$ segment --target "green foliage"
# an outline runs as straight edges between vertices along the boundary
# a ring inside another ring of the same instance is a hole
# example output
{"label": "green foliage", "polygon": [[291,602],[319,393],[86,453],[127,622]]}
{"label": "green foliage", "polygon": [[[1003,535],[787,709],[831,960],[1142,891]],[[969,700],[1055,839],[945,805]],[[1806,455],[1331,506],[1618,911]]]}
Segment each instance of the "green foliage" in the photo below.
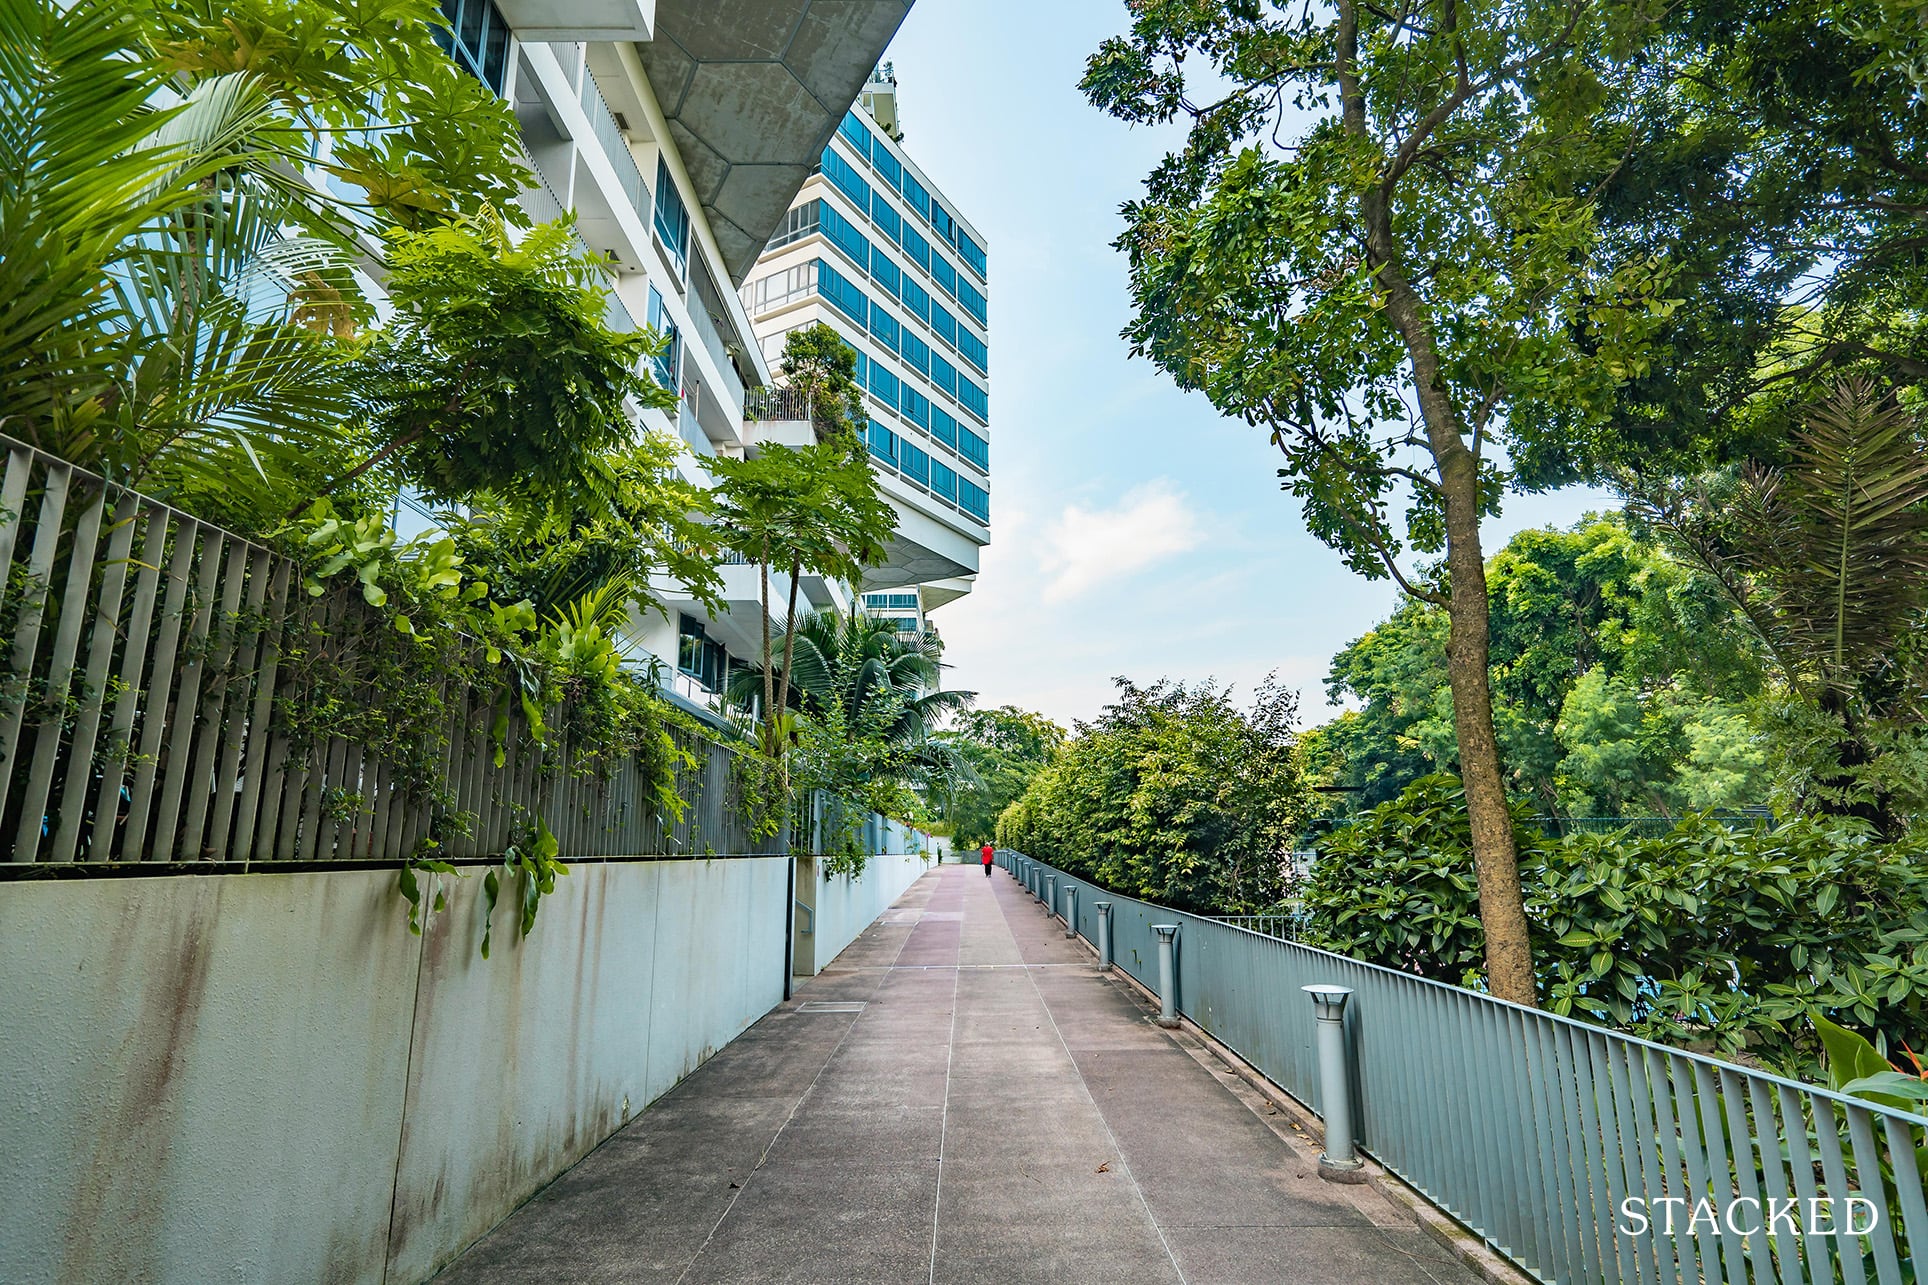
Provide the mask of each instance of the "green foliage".
{"label": "green foliage", "polygon": [[1200,913],[1241,913],[1269,907],[1283,895],[1287,852],[1307,809],[1293,730],[1297,695],[1268,680],[1259,688],[1249,711],[1234,705],[1229,689],[1164,681],[1142,688],[1121,677],[1118,697],[1094,722],[1082,724],[997,821],[996,841],[1115,891]]}
{"label": "green foliage", "polygon": [[[1544,814],[1609,816],[1657,814],[1758,804],[1766,798],[1769,749],[1753,705],[1763,683],[1763,659],[1718,586],[1635,535],[1616,517],[1590,517],[1567,531],[1522,531],[1488,562],[1495,718],[1510,793]],[[1355,699],[1363,705],[1306,734],[1308,768],[1320,783],[1347,786],[1346,811],[1385,803],[1419,775],[1453,768],[1457,761],[1446,660],[1448,622],[1443,608],[1409,598],[1391,617],[1335,655],[1327,680],[1332,700]]]}
{"label": "green foliage", "polygon": [[[1928,1013],[1928,850],[1920,841],[1884,845],[1853,824],[1806,818],[1772,829],[1733,831],[1705,817],[1689,816],[1663,837],[1639,838],[1625,831],[1548,840],[1529,830],[1521,812],[1515,818],[1541,994],[1546,1007],[1667,1042],[1747,1056],[1797,1072],[1811,1073],[1817,1051],[1806,1030],[1810,1019],[1822,1015],[1868,1029],[1885,1050],[1919,1038]],[[1301,899],[1311,943],[1451,983],[1477,986],[1482,947],[1463,796],[1456,779],[1435,774],[1326,840]]]}
{"label": "green foliage", "polygon": [[867,421],[862,390],[856,379],[855,352],[830,325],[819,322],[788,332],[779,366],[787,385],[805,395],[817,433],[821,439],[849,435],[862,436]]}
{"label": "green foliage", "polygon": [[961,711],[948,730],[938,733],[934,739],[951,747],[961,767],[940,793],[940,815],[949,827],[954,847],[961,851],[994,841],[998,816],[1022,795],[1034,776],[1046,766],[1066,740],[1065,730],[1044,716],[1007,705],[993,709]]}

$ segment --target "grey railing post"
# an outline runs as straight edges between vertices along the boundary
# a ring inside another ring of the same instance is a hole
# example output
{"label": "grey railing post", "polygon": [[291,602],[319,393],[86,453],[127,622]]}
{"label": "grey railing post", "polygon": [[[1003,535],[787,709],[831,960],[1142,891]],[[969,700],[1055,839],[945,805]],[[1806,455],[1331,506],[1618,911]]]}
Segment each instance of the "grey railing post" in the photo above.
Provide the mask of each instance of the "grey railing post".
{"label": "grey railing post", "polygon": [[1077,938],[1077,886],[1067,883],[1063,891],[1065,927],[1066,938]]}
{"label": "grey railing post", "polygon": [[1152,929],[1158,938],[1158,965],[1160,1012],[1157,1021],[1160,1026],[1170,1028],[1177,1026],[1175,940],[1180,926],[1176,924],[1154,925]]}
{"label": "grey railing post", "polygon": [[1097,946],[1099,958],[1098,968],[1102,972],[1109,972],[1112,966],[1111,925],[1110,919],[1111,902],[1101,900],[1094,903],[1097,916]]}
{"label": "grey railing post", "polygon": [[1053,875],[1047,875],[1044,880],[1045,886],[1045,893],[1042,899],[1044,907],[1048,917],[1056,913],[1057,891],[1057,877]]}
{"label": "grey railing post", "polygon": [[1335,985],[1309,985],[1302,987],[1313,999],[1316,1017],[1316,1044],[1325,1136],[1325,1149],[1319,1160],[1320,1177],[1336,1182],[1361,1182],[1365,1180],[1362,1164],[1355,1153],[1350,1093],[1351,1070],[1344,1030],[1344,1013],[1351,989]]}

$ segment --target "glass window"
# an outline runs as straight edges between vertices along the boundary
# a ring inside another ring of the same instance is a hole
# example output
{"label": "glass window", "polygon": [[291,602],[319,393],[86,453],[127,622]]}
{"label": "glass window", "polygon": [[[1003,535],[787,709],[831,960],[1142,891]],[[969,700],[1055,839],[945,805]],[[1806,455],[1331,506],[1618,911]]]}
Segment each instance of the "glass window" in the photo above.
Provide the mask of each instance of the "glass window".
{"label": "glass window", "polygon": [[748,283],[743,288],[742,295],[746,309],[754,313],[771,311],[816,293],[818,284],[818,260],[811,260]]}
{"label": "glass window", "polygon": [[894,468],[898,463],[898,437],[878,421],[871,419],[868,425],[867,444],[872,455],[887,462]]}
{"label": "glass window", "polygon": [[913,277],[905,276],[902,281],[900,297],[909,313],[925,324],[929,325],[931,302],[929,294]]}
{"label": "glass window", "polygon": [[988,522],[988,493],[981,488],[961,478],[958,483],[958,505],[966,512],[982,521]]}
{"label": "glass window", "polygon": [[651,372],[661,386],[673,392],[679,392],[680,352],[680,336],[676,326],[668,314],[661,293],[652,285],[649,289],[647,321],[648,326],[666,341],[662,350],[650,360]]}
{"label": "glass window", "polygon": [[871,245],[851,221],[840,214],[832,205],[820,203],[822,207],[820,211],[820,226],[825,238],[840,250],[862,272],[868,272],[871,260]]}
{"label": "glass window", "polygon": [[687,276],[687,259],[691,222],[688,210],[660,153],[654,211],[654,223],[656,234],[675,267],[679,278]]}
{"label": "glass window", "polygon": [[927,453],[907,440],[902,440],[900,444],[901,448],[901,470],[904,476],[924,486],[928,486],[930,479],[930,458]]}
{"label": "glass window", "polygon": [[871,134],[854,113],[848,112],[839,127],[838,134],[853,147],[860,156],[868,160],[871,153]]}
{"label": "glass window", "polygon": [[861,327],[868,326],[868,299],[856,285],[822,260],[817,260],[819,293],[829,302]]}
{"label": "glass window", "polygon": [[941,254],[932,253],[930,274],[937,285],[954,298],[957,294],[958,285],[955,269]]}
{"label": "glass window", "polygon": [[928,241],[918,232],[906,224],[902,230],[902,245],[909,260],[927,273],[930,271],[931,251]]}
{"label": "glass window", "polygon": [[872,190],[870,186],[844,157],[833,149],[826,148],[822,155],[822,170],[827,179],[853,202],[859,213],[866,218],[870,217]]}
{"label": "glass window", "polygon": [[822,201],[813,200],[788,210],[783,221],[765,248],[772,250],[801,239],[818,231]]}
{"label": "glass window", "polygon": [[931,357],[931,366],[930,379],[935,386],[954,397],[958,396],[959,378],[955,368],[944,358],[934,353]]}
{"label": "glass window", "polygon": [[917,593],[868,593],[864,595],[865,608],[881,610],[915,610],[920,606]]}
{"label": "glass window", "polygon": [[447,28],[437,26],[431,33],[437,44],[463,67],[498,95],[503,93],[506,83],[507,54],[510,29],[491,0],[441,0],[440,8]]}
{"label": "glass window", "polygon": [[969,235],[960,232],[956,243],[961,257],[967,266],[971,268],[980,279],[987,277],[987,267],[986,252]]}
{"label": "glass window", "polygon": [[858,350],[852,345],[852,352],[854,360],[854,380],[860,389],[867,384],[868,359],[865,354]]}
{"label": "glass window", "polygon": [[900,330],[898,321],[882,307],[874,305],[870,307],[869,327],[870,333],[882,345],[894,353],[897,350]]}
{"label": "glass window", "polygon": [[963,458],[988,472],[988,443],[982,438],[967,429],[961,429],[959,436],[957,447],[959,453]]}
{"label": "glass window", "polygon": [[868,372],[867,387],[872,395],[877,397],[886,405],[894,410],[898,406],[900,394],[900,382],[896,375],[887,369],[879,362],[870,362]]}
{"label": "glass window", "polygon": [[944,242],[955,245],[959,230],[954,219],[950,215],[940,204],[933,200],[930,205],[929,221],[933,229]]}
{"label": "glass window", "polygon": [[959,353],[982,373],[988,373],[988,353],[986,344],[967,330],[959,328],[956,337],[956,346]]}
{"label": "glass window", "polygon": [[695,680],[705,691],[714,692],[722,690],[728,669],[728,654],[722,644],[708,638],[702,621],[679,612],[678,669]]}
{"label": "glass window", "polygon": [[871,275],[874,282],[893,297],[897,297],[900,292],[900,271],[896,264],[881,253],[872,250]]}
{"label": "glass window", "polygon": [[915,176],[907,172],[902,175],[901,190],[908,207],[920,217],[928,221],[931,205],[929,194]]}
{"label": "glass window", "polygon": [[901,243],[902,233],[902,220],[898,213],[889,203],[882,199],[873,199],[872,221],[892,242]]}
{"label": "glass window", "polygon": [[956,282],[955,296],[967,312],[982,326],[987,325],[987,309],[985,296],[968,282],[960,280]]}
{"label": "glass window", "polygon": [[933,459],[931,463],[931,489],[934,494],[950,502],[956,503],[959,478],[956,472],[940,461]]}
{"label": "glass window", "polygon": [[875,172],[894,189],[901,188],[902,172],[900,164],[887,148],[881,144],[873,147],[870,158]]}
{"label": "glass window", "polygon": [[956,420],[940,406],[933,405],[931,411],[931,432],[934,438],[953,450],[957,449],[960,429]]}
{"label": "glass window", "polygon": [[985,390],[966,378],[959,377],[958,382],[957,396],[960,403],[981,422],[988,422],[988,396]]}
{"label": "glass window", "polygon": [[901,332],[899,351],[906,365],[928,379],[931,353],[929,346],[908,327],[904,327]]}
{"label": "glass window", "polygon": [[940,304],[933,302],[930,306],[930,328],[936,336],[954,348],[957,346],[958,327],[955,317]]}
{"label": "glass window", "polygon": [[930,424],[930,414],[931,408],[929,400],[908,383],[903,383],[900,390],[900,412],[905,420],[928,431]]}

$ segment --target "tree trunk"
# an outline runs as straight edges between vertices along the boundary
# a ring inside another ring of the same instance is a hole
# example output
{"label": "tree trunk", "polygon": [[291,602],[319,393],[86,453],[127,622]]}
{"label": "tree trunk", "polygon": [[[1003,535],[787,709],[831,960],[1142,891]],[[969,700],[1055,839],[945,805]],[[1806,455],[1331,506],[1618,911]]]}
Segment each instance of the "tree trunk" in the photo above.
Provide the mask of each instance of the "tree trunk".
{"label": "tree trunk", "polygon": [[[780,711],[786,710],[794,655],[794,633],[796,626],[796,606],[801,565],[799,557],[793,556],[790,568],[790,582],[787,599],[786,620],[783,654],[777,685],[776,708]],[[788,745],[780,745],[779,778],[782,795],[787,798],[789,791]]]}
{"label": "tree trunk", "polygon": [[769,616],[769,541],[766,535],[761,542],[759,559],[761,635],[761,663],[763,674],[763,737],[765,754],[773,757],[776,742],[775,715]]}
{"label": "tree trunk", "polygon": [[[1383,294],[1386,315],[1399,332],[1412,364],[1415,391],[1437,473],[1447,535],[1449,643],[1448,667],[1460,768],[1471,828],[1489,989],[1496,997],[1533,1007],[1538,1003],[1518,863],[1493,722],[1490,683],[1490,618],[1480,537],[1479,460],[1468,444],[1441,370],[1435,337],[1421,300],[1405,274],[1393,227],[1391,202],[1396,176],[1366,190],[1360,198],[1368,265],[1374,269]],[[1357,3],[1341,2],[1335,68],[1341,89],[1343,127],[1357,139],[1373,142],[1366,120],[1366,100],[1357,75]]]}

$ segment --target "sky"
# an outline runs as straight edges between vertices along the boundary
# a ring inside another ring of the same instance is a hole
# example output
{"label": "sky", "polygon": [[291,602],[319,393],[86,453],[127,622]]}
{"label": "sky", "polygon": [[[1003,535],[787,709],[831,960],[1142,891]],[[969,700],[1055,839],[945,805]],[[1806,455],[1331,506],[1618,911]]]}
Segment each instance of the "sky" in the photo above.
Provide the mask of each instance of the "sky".
{"label": "sky", "polygon": [[[1017,704],[1065,723],[1094,716],[1111,695],[1114,674],[1147,683],[1162,677],[1232,683],[1243,698],[1270,672],[1301,692],[1302,721],[1310,726],[1333,716],[1323,685],[1330,656],[1389,614],[1398,597],[1390,582],[1361,579],[1304,529],[1296,502],[1278,488],[1276,453],[1260,430],[1218,416],[1203,396],[1182,394],[1148,361],[1130,358],[1119,333],[1130,315],[1124,259],[1110,247],[1122,224],[1118,213],[1178,134],[1127,127],[1090,107],[1076,88],[1087,55],[1128,25],[1123,0],[917,0],[887,55],[897,72],[905,149],[990,242],[991,532],[974,593],[932,614],[946,644],[946,686],[979,692],[979,705]],[[1612,497],[1579,491],[1509,499],[1503,516],[1486,524],[1488,553],[1524,527],[1571,523]]]}

